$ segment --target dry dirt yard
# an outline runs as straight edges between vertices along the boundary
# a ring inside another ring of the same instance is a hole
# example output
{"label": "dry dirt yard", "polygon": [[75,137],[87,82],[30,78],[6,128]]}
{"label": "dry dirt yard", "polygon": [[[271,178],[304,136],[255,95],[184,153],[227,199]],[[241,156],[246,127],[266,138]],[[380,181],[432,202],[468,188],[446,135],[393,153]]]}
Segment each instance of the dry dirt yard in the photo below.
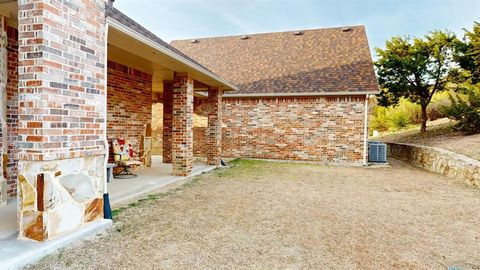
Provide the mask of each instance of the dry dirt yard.
{"label": "dry dirt yard", "polygon": [[221,169],[195,178],[189,183],[173,192],[151,196],[123,210],[116,216],[114,226],[110,231],[52,255],[29,269],[411,269],[480,269],[480,191],[437,175],[395,161],[390,168],[335,167],[294,163],[270,163],[259,161],[240,160],[233,163],[230,169]]}

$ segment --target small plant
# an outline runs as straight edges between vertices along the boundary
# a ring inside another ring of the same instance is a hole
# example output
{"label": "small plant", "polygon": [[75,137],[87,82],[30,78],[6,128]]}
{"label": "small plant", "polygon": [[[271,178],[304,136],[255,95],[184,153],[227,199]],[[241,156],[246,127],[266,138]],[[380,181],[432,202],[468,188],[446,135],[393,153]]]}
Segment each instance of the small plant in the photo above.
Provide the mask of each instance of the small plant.
{"label": "small plant", "polygon": [[462,97],[462,95],[458,94],[454,95],[450,95],[451,106],[445,106],[444,109],[445,114],[450,118],[459,121],[454,128],[458,130],[464,132],[468,134],[480,133],[480,89],[478,88],[471,87],[467,90],[466,97]]}

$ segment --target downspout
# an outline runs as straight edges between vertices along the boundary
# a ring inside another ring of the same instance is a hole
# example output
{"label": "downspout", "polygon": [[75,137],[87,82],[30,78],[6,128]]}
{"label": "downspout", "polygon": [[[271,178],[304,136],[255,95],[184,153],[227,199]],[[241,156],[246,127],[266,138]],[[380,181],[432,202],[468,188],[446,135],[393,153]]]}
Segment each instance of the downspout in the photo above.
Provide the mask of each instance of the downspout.
{"label": "downspout", "polygon": [[363,165],[366,166],[368,165],[368,161],[367,157],[368,151],[367,152],[368,144],[368,104],[369,94],[366,94],[365,101],[365,106],[364,125],[364,137],[363,156]]}
{"label": "downspout", "polygon": [[[105,50],[104,61],[105,65],[104,74],[104,87],[105,91],[104,108],[104,115],[105,119],[104,126],[104,140],[105,150],[104,171],[106,174],[107,168],[109,150],[108,148],[107,129],[107,115],[108,111],[107,106],[107,101],[108,93],[107,95],[108,81],[108,27],[109,29],[108,23],[106,23],[105,30]],[[108,193],[106,176],[104,182],[104,194]]]}
{"label": "downspout", "polygon": [[104,188],[103,192],[104,206],[104,218],[108,219],[112,219],[112,215],[111,211],[109,195],[108,193],[107,170],[109,152],[109,148],[107,135],[108,107],[107,109],[108,104],[107,100],[108,96],[107,92],[108,90],[108,34],[109,26],[106,21],[105,28],[105,50],[104,61],[105,65],[104,74],[104,89],[105,93],[104,106],[104,115],[105,119],[104,124],[104,135],[105,155],[103,167],[104,177]]}

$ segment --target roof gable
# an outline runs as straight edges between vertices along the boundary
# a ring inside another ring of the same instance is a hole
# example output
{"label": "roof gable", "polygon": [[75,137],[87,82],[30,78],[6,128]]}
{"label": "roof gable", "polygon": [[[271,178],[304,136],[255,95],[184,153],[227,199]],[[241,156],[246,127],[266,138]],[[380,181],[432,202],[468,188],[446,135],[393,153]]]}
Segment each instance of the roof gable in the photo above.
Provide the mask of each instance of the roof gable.
{"label": "roof gable", "polygon": [[244,94],[267,93],[360,92],[377,92],[378,88],[366,34],[363,26],[355,26],[346,28],[332,28],[300,31],[300,33],[294,31],[251,35],[246,36],[233,36],[196,39],[194,43],[190,40],[180,40],[174,41],[170,44],[219,75],[236,84],[240,90],[236,93]]}

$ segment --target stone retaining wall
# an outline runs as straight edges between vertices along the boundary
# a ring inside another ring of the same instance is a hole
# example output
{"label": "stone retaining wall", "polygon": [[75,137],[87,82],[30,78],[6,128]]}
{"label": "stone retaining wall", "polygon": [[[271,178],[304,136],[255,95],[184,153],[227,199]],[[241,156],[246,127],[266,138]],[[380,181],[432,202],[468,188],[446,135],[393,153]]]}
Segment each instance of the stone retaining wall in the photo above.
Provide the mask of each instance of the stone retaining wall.
{"label": "stone retaining wall", "polygon": [[478,187],[480,186],[480,161],[446,150],[432,147],[422,146],[407,144],[387,143],[387,151],[388,157],[399,159],[415,166],[421,168],[444,175],[451,178],[461,179],[471,185]]}

